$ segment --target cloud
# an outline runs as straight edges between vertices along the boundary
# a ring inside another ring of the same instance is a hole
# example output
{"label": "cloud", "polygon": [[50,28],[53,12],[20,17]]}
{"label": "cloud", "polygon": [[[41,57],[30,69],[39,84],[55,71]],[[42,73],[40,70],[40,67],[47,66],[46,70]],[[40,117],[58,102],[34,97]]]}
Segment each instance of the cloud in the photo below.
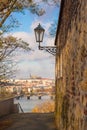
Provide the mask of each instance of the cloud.
{"label": "cloud", "polygon": [[[50,25],[50,23],[45,24],[44,25],[41,21],[37,21],[32,23],[31,28],[32,32],[31,33],[25,32],[16,32],[11,35],[15,36],[13,37],[20,38],[28,43],[29,43],[30,49],[31,47],[34,51],[25,52],[25,51],[17,49],[13,54],[13,57],[11,57],[12,60],[17,62],[18,63],[17,66],[18,70],[16,74],[16,78],[22,78],[29,77],[30,74],[33,74],[45,77],[49,77],[53,78],[55,75],[55,57],[50,54],[47,52],[43,50],[38,50],[38,43],[36,43],[35,38],[34,31],[33,31],[34,29],[38,24],[40,22],[43,27],[46,28],[46,32],[45,30],[46,35],[48,35],[48,29]],[[54,45],[54,39],[50,37],[48,37],[46,36],[44,39],[43,45],[47,45],[49,46]]]}
{"label": "cloud", "polygon": [[53,78],[55,75],[55,64],[53,64],[50,62],[48,61],[50,60],[45,60],[47,61],[38,61],[40,62],[36,61],[27,61],[22,63],[21,61],[20,64],[17,66],[21,68],[21,72],[20,70],[16,75],[16,77],[22,78],[23,77],[29,77],[30,74],[35,75],[41,76],[44,77],[48,77]]}
{"label": "cloud", "polygon": [[41,21],[42,20],[38,20],[36,19],[33,23],[32,21],[31,30],[35,30],[33,29],[36,28],[39,24],[40,22],[41,26],[45,29],[45,37],[48,37],[49,35],[49,27],[51,26],[52,22],[52,21],[46,23]]}
{"label": "cloud", "polygon": [[44,59],[51,56],[50,55],[50,54],[42,50],[43,51],[38,50],[38,43],[36,43],[35,38],[34,32],[34,28],[38,26],[39,23],[42,23],[40,24],[44,26],[43,27],[47,30],[45,31],[46,35],[44,38],[43,42],[40,44],[43,46],[54,46],[54,38],[48,37],[48,28],[50,27],[51,23],[49,22],[45,24],[44,25],[42,21],[38,20],[37,20],[33,22],[32,21],[31,28],[32,32],[31,33],[23,32],[16,32],[12,35],[15,37],[20,38],[25,41],[28,42],[31,49],[35,51],[24,52],[20,50],[21,51],[17,50],[15,53],[15,59],[17,60],[18,58],[19,61],[23,59],[28,60],[33,60]]}
{"label": "cloud", "polygon": [[[43,59],[51,56],[50,55],[50,54],[44,51],[45,50],[40,51],[42,50],[38,50],[38,43],[35,42],[35,36],[34,38],[33,34],[28,33],[24,32],[17,32],[14,34],[12,35],[18,38],[20,38],[25,41],[29,43],[30,49],[31,47],[33,51],[26,52],[22,50],[16,50],[14,53],[15,57],[11,57],[14,59],[16,59],[16,61],[19,60],[19,61],[23,59],[28,60],[34,60]],[[45,39],[47,44],[50,45],[53,43],[53,39],[51,38],[46,39],[48,38]]]}
{"label": "cloud", "polygon": [[29,43],[30,48],[31,47],[35,47],[35,35],[34,37],[33,33],[21,32],[16,32],[12,35],[15,37],[19,39],[21,38],[23,40],[28,43]]}

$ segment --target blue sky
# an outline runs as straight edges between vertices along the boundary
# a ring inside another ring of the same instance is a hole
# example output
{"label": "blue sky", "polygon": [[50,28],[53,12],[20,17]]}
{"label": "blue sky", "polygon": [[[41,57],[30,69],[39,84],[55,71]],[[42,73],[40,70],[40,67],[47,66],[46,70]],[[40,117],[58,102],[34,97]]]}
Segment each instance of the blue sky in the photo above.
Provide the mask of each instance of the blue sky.
{"label": "blue sky", "polygon": [[[54,40],[56,39],[49,36],[49,32],[48,30],[50,26],[53,21],[53,20],[58,19],[59,11],[59,7],[46,5],[44,6],[46,11],[46,12],[43,16],[39,16],[39,18],[36,14],[32,14],[29,10],[24,10],[24,15],[21,13],[13,13],[12,15],[19,21],[21,25],[18,27],[13,29],[10,33],[12,35],[18,38],[20,38],[29,43],[29,45],[34,51],[27,52],[20,50],[16,50],[13,57],[11,57],[14,62],[17,62],[17,72],[12,76],[20,79],[22,78],[23,79],[28,78],[30,74],[33,75],[35,75],[47,78],[54,78],[55,76],[55,57],[48,53],[47,52],[38,50],[38,46],[35,40],[34,31],[34,29],[40,22],[43,27],[44,27],[45,31],[44,43],[49,46],[52,45],[54,45]],[[8,23],[10,19],[8,18],[6,22]]]}

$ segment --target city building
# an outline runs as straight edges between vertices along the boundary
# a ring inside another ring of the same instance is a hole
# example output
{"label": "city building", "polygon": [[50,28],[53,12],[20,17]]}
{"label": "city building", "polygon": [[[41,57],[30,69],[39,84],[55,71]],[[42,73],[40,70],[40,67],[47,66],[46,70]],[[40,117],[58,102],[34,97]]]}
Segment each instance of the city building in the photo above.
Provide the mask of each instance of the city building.
{"label": "city building", "polygon": [[7,81],[4,81],[9,83],[9,84],[5,86],[5,90],[8,92],[10,92],[16,94],[22,94],[20,93],[28,94],[32,92],[34,93],[35,92],[43,92],[50,93],[48,92],[52,93],[50,92],[54,93],[55,91],[54,92],[55,87],[55,83],[54,79],[45,78],[41,78],[40,76],[40,78],[34,77],[35,78],[30,78],[26,80],[27,79],[17,79],[13,80],[11,79]]}

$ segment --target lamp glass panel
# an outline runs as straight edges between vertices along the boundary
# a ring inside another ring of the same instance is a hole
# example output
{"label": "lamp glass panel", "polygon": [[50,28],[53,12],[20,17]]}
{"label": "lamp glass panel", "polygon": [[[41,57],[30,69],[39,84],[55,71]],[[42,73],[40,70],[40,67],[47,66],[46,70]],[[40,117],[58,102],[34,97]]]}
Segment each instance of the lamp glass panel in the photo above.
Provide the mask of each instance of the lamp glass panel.
{"label": "lamp glass panel", "polygon": [[42,43],[43,39],[44,32],[41,32],[40,35],[40,40]]}
{"label": "lamp glass panel", "polygon": [[35,32],[36,40],[37,43],[39,41],[39,37],[38,32]]}
{"label": "lamp glass panel", "polygon": [[38,31],[35,31],[36,42],[42,42],[43,40],[44,31],[40,30],[36,30]]}

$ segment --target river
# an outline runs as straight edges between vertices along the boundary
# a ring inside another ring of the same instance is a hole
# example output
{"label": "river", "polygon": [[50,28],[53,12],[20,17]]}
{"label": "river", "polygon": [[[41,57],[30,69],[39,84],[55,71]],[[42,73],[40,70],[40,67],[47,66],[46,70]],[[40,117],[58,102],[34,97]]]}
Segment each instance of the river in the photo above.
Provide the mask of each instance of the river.
{"label": "river", "polygon": [[[52,100],[50,96],[42,96],[41,99],[37,99],[39,98],[37,96],[33,96],[29,98],[31,99],[27,99],[26,95],[25,97],[23,97],[19,99],[14,99],[14,103],[17,104],[19,103],[21,106],[24,112],[24,113],[31,112],[32,112],[32,109],[36,106],[41,104],[47,101],[53,101],[53,98]],[[21,114],[21,111],[20,112]]]}

